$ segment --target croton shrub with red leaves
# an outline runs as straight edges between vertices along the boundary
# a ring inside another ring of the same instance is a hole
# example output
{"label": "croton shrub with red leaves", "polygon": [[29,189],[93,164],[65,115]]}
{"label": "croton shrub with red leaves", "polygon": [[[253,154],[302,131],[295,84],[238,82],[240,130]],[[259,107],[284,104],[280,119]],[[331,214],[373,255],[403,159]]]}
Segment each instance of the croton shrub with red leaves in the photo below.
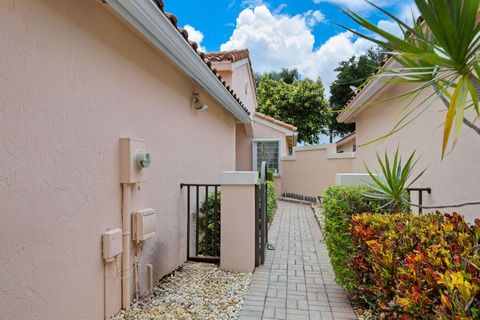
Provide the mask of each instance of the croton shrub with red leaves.
{"label": "croton shrub with red leaves", "polygon": [[366,213],[352,216],[351,232],[354,254],[352,265],[355,274],[356,290],[358,295],[363,297],[367,302],[375,305],[392,318],[409,319],[480,319],[480,220],[476,221],[475,225],[468,224],[460,214],[442,215],[438,213],[429,215],[399,214],[380,214]]}

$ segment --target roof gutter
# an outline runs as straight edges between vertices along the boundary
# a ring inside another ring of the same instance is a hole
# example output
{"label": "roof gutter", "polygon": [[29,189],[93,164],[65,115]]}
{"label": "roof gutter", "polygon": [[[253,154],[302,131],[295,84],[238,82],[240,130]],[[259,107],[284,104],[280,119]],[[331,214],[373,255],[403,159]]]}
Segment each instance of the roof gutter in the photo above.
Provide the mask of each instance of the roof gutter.
{"label": "roof gutter", "polygon": [[172,25],[167,18],[151,0],[103,0],[107,3],[123,18],[136,29],[162,52],[176,65],[204,89],[237,119],[242,123],[247,125],[251,125],[252,120],[242,107],[222,84],[198,55]]}

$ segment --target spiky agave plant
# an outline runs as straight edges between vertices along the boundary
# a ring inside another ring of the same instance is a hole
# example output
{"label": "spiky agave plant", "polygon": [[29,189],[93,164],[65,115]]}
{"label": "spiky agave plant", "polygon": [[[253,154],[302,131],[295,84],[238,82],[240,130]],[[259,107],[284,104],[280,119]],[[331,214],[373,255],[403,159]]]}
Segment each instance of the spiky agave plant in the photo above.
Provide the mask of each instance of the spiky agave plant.
{"label": "spiky agave plant", "polygon": [[402,166],[402,158],[399,154],[399,149],[397,148],[392,163],[386,151],[383,160],[378,153],[376,155],[378,163],[381,169],[381,174],[373,173],[365,163],[366,170],[374,183],[368,183],[373,190],[373,192],[364,195],[367,197],[385,202],[383,207],[388,208],[392,211],[397,213],[401,212],[403,207],[408,203],[408,199],[405,199],[406,190],[423,175],[426,170],[426,168],[412,178],[413,171],[418,161],[415,157],[415,150],[411,153],[406,162]]}
{"label": "spiky agave plant", "polygon": [[[385,68],[375,76],[394,82],[417,83],[416,88],[394,98],[412,98],[411,102],[403,110],[395,127],[383,138],[396,132],[415,119],[432,105],[435,98],[441,99],[446,105],[447,109],[443,132],[442,159],[445,155],[453,127],[454,131],[453,147],[457,141],[464,123],[472,128],[480,135],[480,128],[476,126],[474,122],[480,115],[479,105],[480,89],[480,67],[478,54],[480,46],[480,21],[477,17],[479,10],[480,0],[414,0],[423,19],[411,26],[404,22],[387,11],[367,0],[369,4],[395,21],[402,32],[402,36],[398,37],[378,27],[356,13],[347,9],[343,10],[351,19],[370,32],[367,34],[342,25],[346,29],[357,35],[380,45],[390,50],[391,56],[402,66],[398,68]],[[428,87],[433,87],[435,97],[426,99],[415,105],[413,101],[416,96]],[[465,110],[474,107],[476,114],[475,120],[471,121],[464,117]]]}

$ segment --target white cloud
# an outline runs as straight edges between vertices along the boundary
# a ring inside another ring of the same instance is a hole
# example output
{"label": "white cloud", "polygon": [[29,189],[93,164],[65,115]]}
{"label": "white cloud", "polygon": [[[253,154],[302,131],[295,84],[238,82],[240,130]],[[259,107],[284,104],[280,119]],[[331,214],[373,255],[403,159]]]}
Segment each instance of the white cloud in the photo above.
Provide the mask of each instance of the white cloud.
{"label": "white cloud", "polygon": [[380,20],[377,24],[377,26],[383,30],[392,34],[398,37],[399,37],[403,34],[402,33],[397,23],[393,21],[389,20]]}
{"label": "white cloud", "polygon": [[372,47],[372,43],[364,39],[354,39],[353,33],[345,32],[336,35],[328,39],[322,46],[312,53],[311,57],[303,62],[298,67],[302,74],[312,79],[321,78],[327,90],[332,82],[336,79],[336,73],[334,70],[340,62],[349,59],[351,56],[361,54],[365,52]]}
{"label": "white cloud", "polygon": [[[364,0],[313,0],[314,3],[319,4],[319,3],[326,2],[334,4],[341,7],[342,8],[347,8],[356,11],[362,11],[371,10],[375,8],[372,6]],[[391,5],[393,1],[383,0],[373,0],[372,2],[377,5],[382,6]]]}
{"label": "white cloud", "polygon": [[309,10],[303,14],[303,16],[305,19],[307,26],[311,28],[312,27],[319,23],[326,22],[326,19],[324,15],[321,11],[317,10]]}
{"label": "white cloud", "polygon": [[311,29],[312,25],[325,21],[323,14],[319,11],[309,11],[301,15],[291,16],[274,14],[265,6],[260,6],[253,9],[246,9],[241,12],[236,21],[236,28],[228,41],[221,45],[221,50],[229,50],[247,48],[249,49],[255,70],[262,72],[281,69],[285,67],[292,68],[297,68],[302,75],[314,79],[320,76],[327,90],[330,84],[336,77],[335,69],[340,61],[348,59],[353,55],[362,53],[372,46],[369,41],[355,38],[351,32],[345,32],[333,36],[317,49],[314,49],[315,39]]}
{"label": "white cloud", "polygon": [[411,25],[412,23],[412,12],[415,19],[419,17],[420,13],[417,6],[416,6],[415,2],[411,1],[411,2],[401,5],[398,16],[401,20]]}
{"label": "white cloud", "polygon": [[315,39],[308,27],[304,17],[299,15],[291,17],[286,15],[273,15],[266,6],[259,6],[254,9],[244,9],[239,15],[236,21],[236,27],[230,39],[219,48],[222,50],[231,50],[235,49],[248,48],[251,53],[255,69],[259,71],[267,71],[284,67],[291,67],[299,62],[308,58],[312,51]]}
{"label": "white cloud", "polygon": [[206,52],[205,46],[204,48],[201,43],[202,42],[204,38],[204,34],[200,31],[194,28],[193,26],[189,25],[185,25],[184,28],[188,33],[189,37],[189,40],[196,42],[198,44],[200,52],[201,51]]}
{"label": "white cloud", "polygon": [[264,5],[264,4],[263,0],[242,0],[241,6],[243,7],[250,8],[254,8],[258,6]]}
{"label": "white cloud", "polygon": [[[412,13],[413,15],[413,19],[417,19],[420,14],[414,2],[409,2],[411,3],[406,3],[400,6],[396,15],[399,19],[409,25],[413,25],[414,21],[412,21]],[[401,37],[402,33],[397,23],[392,20],[381,20],[376,24],[379,28],[399,37]]]}

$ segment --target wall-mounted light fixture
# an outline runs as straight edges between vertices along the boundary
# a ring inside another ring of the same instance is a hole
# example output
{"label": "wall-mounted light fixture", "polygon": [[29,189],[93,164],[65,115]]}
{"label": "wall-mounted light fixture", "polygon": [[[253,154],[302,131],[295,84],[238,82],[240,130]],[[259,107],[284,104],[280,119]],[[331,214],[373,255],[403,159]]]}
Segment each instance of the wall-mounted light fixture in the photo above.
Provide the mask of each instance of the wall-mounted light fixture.
{"label": "wall-mounted light fixture", "polygon": [[195,110],[204,111],[208,109],[208,105],[205,104],[201,102],[200,97],[201,96],[197,93],[194,93],[192,97],[192,106]]}

